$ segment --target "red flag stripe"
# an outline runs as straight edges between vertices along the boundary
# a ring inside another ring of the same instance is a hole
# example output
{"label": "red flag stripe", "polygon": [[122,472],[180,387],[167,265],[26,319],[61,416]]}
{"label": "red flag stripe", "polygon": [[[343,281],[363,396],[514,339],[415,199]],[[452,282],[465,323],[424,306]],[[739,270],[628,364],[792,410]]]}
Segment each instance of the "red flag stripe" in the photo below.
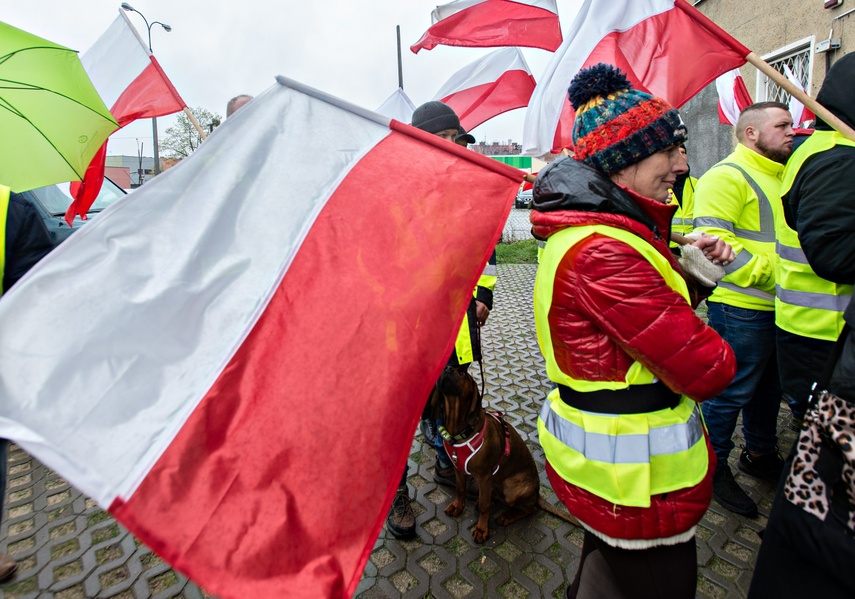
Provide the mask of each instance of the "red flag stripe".
{"label": "red flag stripe", "polygon": [[430,50],[439,45],[474,47],[489,47],[518,46],[538,48],[554,51],[560,46],[562,39],[557,13],[536,6],[507,0],[488,0],[457,12],[435,23],[423,35],[410,49],[415,53],[422,49]]}
{"label": "red flag stripe", "polygon": [[528,73],[521,70],[512,70],[502,74],[496,81],[469,88],[445,97],[441,100],[453,108],[458,115],[462,126],[469,131],[493,117],[508,111],[527,106],[532,93],[535,87],[535,79]]}

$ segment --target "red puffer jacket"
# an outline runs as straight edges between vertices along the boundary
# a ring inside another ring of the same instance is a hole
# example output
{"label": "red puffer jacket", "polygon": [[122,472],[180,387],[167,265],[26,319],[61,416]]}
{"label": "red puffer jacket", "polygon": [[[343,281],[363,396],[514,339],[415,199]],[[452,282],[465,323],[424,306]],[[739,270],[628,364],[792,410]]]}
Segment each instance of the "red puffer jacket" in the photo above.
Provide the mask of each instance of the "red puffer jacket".
{"label": "red puffer jacket", "polygon": [[[696,316],[693,309],[680,294],[669,287],[655,268],[632,247],[611,237],[595,234],[570,248],[558,266],[548,320],[556,362],[572,378],[591,381],[623,380],[633,361],[640,361],[673,390],[700,402],[714,396],[726,388],[735,374],[736,362],[730,346]],[[599,224],[620,228],[638,235],[665,256],[677,272],[681,271],[666,242],[674,207],[646,198],[613,184],[571,159],[554,164],[535,184],[535,208],[530,216],[535,236],[545,239],[566,227]],[[572,514],[597,532],[613,540],[660,539],[682,535],[698,522],[710,503],[715,458],[710,449],[710,467],[706,477],[698,486],[651,498],[651,508],[619,507],[560,478],[550,467],[548,471],[556,493]]]}

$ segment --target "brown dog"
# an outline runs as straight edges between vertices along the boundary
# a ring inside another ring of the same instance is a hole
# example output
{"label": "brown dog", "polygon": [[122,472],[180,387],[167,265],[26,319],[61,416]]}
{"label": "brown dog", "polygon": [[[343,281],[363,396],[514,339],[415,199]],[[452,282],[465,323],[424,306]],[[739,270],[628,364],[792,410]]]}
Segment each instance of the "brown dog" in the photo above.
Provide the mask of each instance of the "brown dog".
{"label": "brown dog", "polygon": [[445,510],[446,515],[457,517],[463,512],[466,498],[466,474],[471,474],[477,482],[479,493],[477,504],[479,517],[473,532],[473,541],[483,543],[489,536],[489,521],[492,499],[496,498],[506,505],[506,510],[495,518],[499,525],[506,525],[530,514],[540,507],[567,521],[578,524],[571,516],[560,512],[541,498],[538,472],[532,455],[517,431],[498,414],[489,413],[483,409],[479,389],[471,375],[459,369],[446,368],[431,396],[431,405],[435,417],[443,420],[442,432],[445,447],[455,466],[456,498]]}

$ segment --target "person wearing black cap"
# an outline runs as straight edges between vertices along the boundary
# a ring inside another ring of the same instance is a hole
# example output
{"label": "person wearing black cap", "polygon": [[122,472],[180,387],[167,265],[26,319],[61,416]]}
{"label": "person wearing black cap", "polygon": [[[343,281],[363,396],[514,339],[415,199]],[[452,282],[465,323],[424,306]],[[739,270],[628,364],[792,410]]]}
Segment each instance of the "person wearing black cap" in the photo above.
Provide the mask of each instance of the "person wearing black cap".
{"label": "person wearing black cap", "polygon": [[[496,255],[494,250],[480,277],[455,343],[455,348],[448,360],[446,368],[455,368],[467,370],[472,361],[481,361],[480,327],[484,325],[492,308],[493,292],[496,280]],[[430,101],[420,106],[414,111],[411,122],[413,126],[447,140],[465,146],[470,138],[474,142],[474,138],[463,130],[456,114],[448,105],[438,101]],[[397,538],[405,538],[415,535],[415,516],[412,508],[407,486],[407,470],[406,467],[386,521],[388,530]],[[428,442],[432,443],[437,452],[434,474],[435,482],[451,487],[456,487],[454,467],[443,446],[442,439],[437,433],[439,423],[424,415],[421,426]],[[467,493],[470,497],[477,496],[477,487],[470,476],[467,482]]]}

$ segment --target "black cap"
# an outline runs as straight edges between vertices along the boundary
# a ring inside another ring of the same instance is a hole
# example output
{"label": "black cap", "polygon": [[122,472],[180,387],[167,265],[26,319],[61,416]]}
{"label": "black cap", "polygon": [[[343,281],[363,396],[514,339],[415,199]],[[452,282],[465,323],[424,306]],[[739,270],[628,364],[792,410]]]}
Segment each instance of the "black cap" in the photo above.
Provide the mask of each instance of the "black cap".
{"label": "black cap", "polygon": [[460,125],[459,118],[450,106],[438,101],[430,101],[416,108],[412,115],[411,124],[415,127],[432,134],[435,134],[450,129],[455,129],[460,130]]}
{"label": "black cap", "polygon": [[476,140],[474,136],[466,132],[467,131],[460,126],[459,131],[454,140],[456,144],[464,140],[468,144],[475,144]]}

